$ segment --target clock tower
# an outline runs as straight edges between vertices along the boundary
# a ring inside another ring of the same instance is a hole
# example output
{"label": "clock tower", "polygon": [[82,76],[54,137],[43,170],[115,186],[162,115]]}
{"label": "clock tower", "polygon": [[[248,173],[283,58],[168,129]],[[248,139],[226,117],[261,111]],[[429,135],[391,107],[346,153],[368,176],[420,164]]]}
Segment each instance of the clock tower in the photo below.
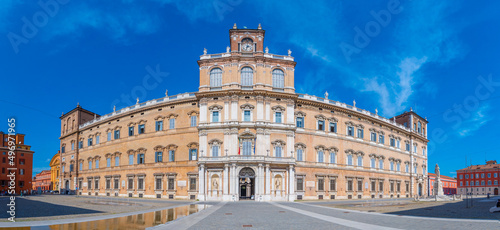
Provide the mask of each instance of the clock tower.
{"label": "clock tower", "polygon": [[264,48],[263,45],[265,32],[262,28],[260,24],[257,29],[245,29],[247,28],[238,29],[235,23],[233,28],[229,30],[231,52],[253,53],[254,52],[263,53]]}

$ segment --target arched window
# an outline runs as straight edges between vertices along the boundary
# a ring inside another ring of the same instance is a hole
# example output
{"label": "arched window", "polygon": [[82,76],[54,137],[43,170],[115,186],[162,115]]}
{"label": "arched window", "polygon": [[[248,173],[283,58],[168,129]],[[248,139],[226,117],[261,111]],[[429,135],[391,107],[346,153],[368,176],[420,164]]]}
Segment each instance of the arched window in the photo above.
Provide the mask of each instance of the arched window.
{"label": "arched window", "polygon": [[252,86],[253,84],[253,69],[249,67],[245,67],[241,69],[241,86]]}
{"label": "arched window", "polygon": [[222,85],[222,70],[219,68],[215,68],[210,71],[210,87],[221,87]]}
{"label": "arched window", "polygon": [[276,69],[272,71],[272,74],[273,88],[284,88],[284,73],[283,71],[279,69]]}

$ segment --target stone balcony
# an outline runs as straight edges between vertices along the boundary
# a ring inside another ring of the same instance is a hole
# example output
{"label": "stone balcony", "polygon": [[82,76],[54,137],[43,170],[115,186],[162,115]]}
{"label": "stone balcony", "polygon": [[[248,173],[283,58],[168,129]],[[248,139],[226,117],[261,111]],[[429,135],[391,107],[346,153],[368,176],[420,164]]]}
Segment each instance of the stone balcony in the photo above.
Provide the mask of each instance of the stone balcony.
{"label": "stone balcony", "polygon": [[208,157],[204,156],[199,158],[198,162],[202,164],[205,163],[252,163],[273,164],[291,164],[295,165],[295,159],[291,157],[277,157],[258,155],[231,155],[229,156]]}

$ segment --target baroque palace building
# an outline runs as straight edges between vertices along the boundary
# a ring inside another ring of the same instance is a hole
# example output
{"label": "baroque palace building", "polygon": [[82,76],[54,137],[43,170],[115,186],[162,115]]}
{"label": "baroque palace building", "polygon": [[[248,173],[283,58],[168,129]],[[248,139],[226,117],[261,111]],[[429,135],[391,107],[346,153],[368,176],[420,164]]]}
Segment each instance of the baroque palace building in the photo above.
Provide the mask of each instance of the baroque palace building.
{"label": "baroque palace building", "polygon": [[253,199],[259,201],[292,201],[298,199],[346,199],[408,197],[427,194],[427,121],[412,111],[388,119],[355,106],[323,98],[295,92],[294,81],[295,62],[289,50],[288,55],[272,55],[264,44],[265,31],[259,25],[258,29],[237,29],[236,24],[229,31],[230,44],[225,53],[207,54],[206,49],[198,62],[200,72],[198,92],[168,96],[141,103],[100,116],[79,106],[61,116],[61,165],[60,184],[62,190],[87,195],[163,198],[170,199],[227,200]]}

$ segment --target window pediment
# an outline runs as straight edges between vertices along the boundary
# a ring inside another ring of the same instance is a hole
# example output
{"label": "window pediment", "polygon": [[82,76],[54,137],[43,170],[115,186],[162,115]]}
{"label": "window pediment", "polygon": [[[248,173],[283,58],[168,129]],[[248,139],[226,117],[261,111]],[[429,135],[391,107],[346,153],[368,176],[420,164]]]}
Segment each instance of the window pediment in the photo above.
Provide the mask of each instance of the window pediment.
{"label": "window pediment", "polygon": [[348,126],[355,126],[355,124],[353,122],[349,121],[348,121],[344,123]]}
{"label": "window pediment", "polygon": [[299,142],[295,144],[295,148],[302,149],[306,149],[306,145],[300,142]]}
{"label": "window pediment", "polygon": [[196,116],[200,113],[197,111],[193,110],[189,112],[186,114],[189,116]]}
{"label": "window pediment", "polygon": [[306,113],[302,111],[297,111],[294,113],[295,117],[305,117],[306,115]]}
{"label": "window pediment", "polygon": [[166,118],[171,119],[177,118],[178,116],[178,114],[170,113],[170,114],[166,116]]}
{"label": "window pediment", "polygon": [[286,144],[286,142],[282,141],[284,140],[278,139],[270,143],[274,146],[285,146]]}
{"label": "window pediment", "polygon": [[130,122],[130,124],[129,122],[127,126],[130,127],[134,126],[137,124],[134,122]]}
{"label": "window pediment", "polygon": [[160,115],[156,117],[155,116],[154,120],[159,121],[160,120],[164,120],[165,118],[166,117]]}
{"label": "window pediment", "polygon": [[197,149],[199,145],[197,142],[191,142],[186,146],[190,149]]}
{"label": "window pediment", "polygon": [[333,146],[331,146],[331,147],[327,149],[331,152],[338,152],[339,150],[337,147]]}
{"label": "window pediment", "polygon": [[345,150],[346,155],[347,154],[351,154],[354,155],[355,153],[355,151],[351,149],[349,149]]}
{"label": "window pediment", "polygon": [[338,121],[338,119],[334,117],[330,117],[329,119],[328,117],[328,121],[331,123],[337,123]]}
{"label": "window pediment", "polygon": [[324,115],[320,114],[318,115],[317,115],[314,117],[318,120],[324,120],[322,121],[326,120],[326,117]]}
{"label": "window pediment", "polygon": [[271,109],[276,112],[281,112],[285,111],[285,108],[284,107],[280,105],[275,105],[277,106],[273,106]]}
{"label": "window pediment", "polygon": [[210,111],[220,111],[224,108],[220,105],[216,104],[212,105],[208,108]]}
{"label": "window pediment", "polygon": [[239,107],[244,110],[253,110],[255,107],[252,105],[248,103],[244,104]]}
{"label": "window pediment", "polygon": [[244,139],[248,139],[252,138],[251,139],[255,138],[255,134],[254,134],[250,131],[248,130],[246,130],[240,134],[239,137],[239,138]]}
{"label": "window pediment", "polygon": [[158,145],[153,148],[155,152],[163,151],[163,150],[165,147],[161,145]]}
{"label": "window pediment", "polygon": [[315,146],[315,149],[318,151],[322,150],[323,151],[327,149],[324,145],[319,145]]}
{"label": "window pediment", "polygon": [[166,146],[166,149],[169,150],[175,150],[179,147],[178,146],[174,144],[170,144]]}
{"label": "window pediment", "polygon": [[138,151],[136,152],[141,153],[145,153],[147,149],[142,147],[136,150]]}
{"label": "window pediment", "polygon": [[215,139],[211,139],[208,143],[210,145],[221,145],[223,142],[221,140],[214,138]]}
{"label": "window pediment", "polygon": [[360,156],[364,156],[365,154],[365,153],[361,151],[358,151],[357,153],[356,151],[356,155]]}

